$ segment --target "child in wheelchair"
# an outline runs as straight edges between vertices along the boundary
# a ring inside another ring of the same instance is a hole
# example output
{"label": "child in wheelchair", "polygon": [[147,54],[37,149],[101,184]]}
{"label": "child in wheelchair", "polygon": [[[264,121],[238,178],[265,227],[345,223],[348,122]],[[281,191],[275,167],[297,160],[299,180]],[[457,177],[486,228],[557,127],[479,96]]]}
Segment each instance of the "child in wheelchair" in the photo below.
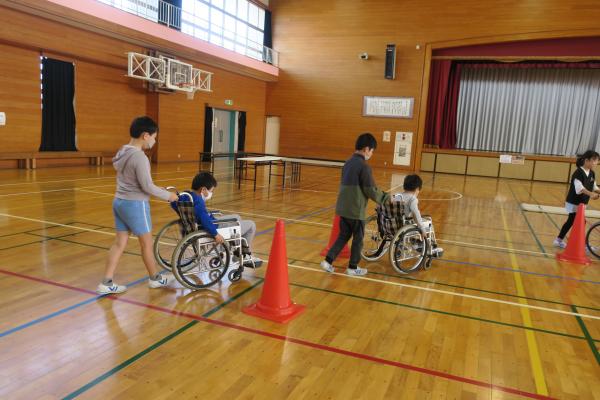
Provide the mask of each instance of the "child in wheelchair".
{"label": "child in wheelchair", "polygon": [[[430,216],[422,216],[418,207],[418,197],[423,183],[421,177],[415,174],[405,176],[403,184],[404,192],[396,194],[391,197],[390,202],[397,203],[399,202],[404,205],[403,209],[405,219],[412,222],[417,225],[421,233],[425,237],[429,237],[433,229],[432,220]],[[441,257],[443,253],[443,249],[437,246],[435,235],[433,235],[430,250],[430,255],[433,257]],[[389,207],[389,203],[384,205],[385,207]]]}
{"label": "child in wheelchair", "polygon": [[[179,201],[192,201],[194,205],[194,212],[199,228],[204,230],[214,237],[215,241],[220,244],[225,242],[226,239],[216,229],[227,226],[225,222],[230,221],[237,221],[241,230],[241,236],[245,239],[242,243],[241,250],[242,255],[236,250],[233,255],[238,258],[232,265],[234,268],[242,262],[244,267],[257,268],[261,266],[263,262],[260,258],[252,256],[251,247],[256,231],[256,226],[254,222],[250,220],[242,220],[239,215],[220,215],[217,217],[212,213],[208,212],[205,202],[211,199],[214,191],[217,185],[217,181],[211,173],[207,172],[201,172],[194,177],[192,181],[192,190],[181,193],[179,197]],[[177,212],[177,201],[171,203],[171,207]]]}
{"label": "child in wheelchair", "polygon": [[395,270],[403,274],[413,271],[423,265],[426,269],[430,266],[433,258],[442,257],[443,251],[437,244],[432,222],[430,217],[421,215],[418,206],[418,196],[422,186],[422,179],[417,175],[409,175],[405,178],[403,186],[404,191],[391,196],[389,200],[377,206],[376,210],[377,214],[372,216],[367,219],[365,247],[361,253],[362,258],[368,261],[375,261],[381,258],[389,251],[390,261]]}

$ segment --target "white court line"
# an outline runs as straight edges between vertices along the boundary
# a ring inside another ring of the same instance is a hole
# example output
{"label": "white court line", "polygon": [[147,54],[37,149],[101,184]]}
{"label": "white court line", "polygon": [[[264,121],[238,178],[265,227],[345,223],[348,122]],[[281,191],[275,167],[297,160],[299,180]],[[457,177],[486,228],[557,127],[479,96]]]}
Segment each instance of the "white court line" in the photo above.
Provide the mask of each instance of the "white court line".
{"label": "white court line", "polygon": [[[66,191],[76,191],[88,188],[113,187],[117,184],[115,182],[110,184],[102,185],[86,186],[79,188],[72,188],[58,189],[48,190],[29,192],[18,193],[0,194],[0,197],[15,196],[31,194],[37,194],[53,192]],[[189,179],[193,177],[191,176],[187,177],[173,178],[168,178],[156,180],[153,180],[153,182],[158,182],[167,181]],[[217,177],[221,176],[224,174],[218,174],[213,176]],[[92,179],[104,179],[102,178],[89,178]],[[115,176],[110,178],[116,178]],[[102,193],[101,191],[96,193]]]}
{"label": "white court line", "polygon": [[[331,228],[332,224],[316,222],[285,217],[265,214],[260,214],[228,209],[219,208],[217,203],[215,206],[221,211],[254,217],[277,220],[279,219],[300,224]],[[502,250],[511,253],[533,254],[538,255],[544,255],[545,253],[534,251],[515,249],[511,249],[504,247],[485,245],[467,242],[456,241],[443,239],[438,237],[438,241],[451,244],[470,246],[485,249],[489,249]],[[79,188],[75,188],[74,191],[86,192],[91,193],[114,197],[113,193],[107,193]],[[164,205],[167,202],[161,201],[163,200],[150,199],[151,202],[159,203]],[[184,178],[175,178],[179,180]]]}
{"label": "white court line", "polygon": [[67,188],[69,189],[59,189],[42,191],[26,192],[15,193],[5,194],[0,194],[0,197],[19,196],[22,195],[36,194],[54,192],[68,191],[72,191],[73,189],[71,188]]}
{"label": "white court line", "polygon": [[[332,224],[309,221],[265,214],[260,214],[221,208],[216,204],[215,206],[221,211],[243,215],[267,219],[281,220],[288,221],[300,224],[331,228],[332,228]],[[442,239],[438,237],[438,241],[453,244],[469,246],[485,249],[489,249],[502,250],[511,253],[535,254],[544,255],[545,253],[533,251],[516,249],[512,249],[504,247],[486,245]],[[108,196],[115,196],[111,194],[95,191],[80,189],[75,189],[78,191],[101,194]],[[151,199],[150,201],[158,203],[165,204],[165,202],[160,200]]]}
{"label": "white court line", "polygon": [[567,311],[552,309],[544,307],[501,300],[455,292],[412,285],[391,281],[386,281],[378,279],[364,277],[352,276],[342,273],[337,272],[329,273],[322,270],[318,270],[314,268],[306,267],[292,264],[288,264],[288,266],[299,269],[306,270],[313,272],[342,276],[347,278],[363,280],[395,286],[403,287],[442,294],[461,297],[478,300],[508,305],[518,307],[533,309],[572,316],[577,316],[585,318],[600,320],[600,316],[578,313]]}
{"label": "white court line", "polygon": [[[1,184],[0,187],[9,186],[23,185],[30,184],[38,184],[53,183],[68,182],[86,180],[96,180],[103,179],[116,178],[116,175],[109,176],[99,177],[85,178],[81,178],[69,179],[49,181],[37,181],[25,182],[15,183]],[[188,171],[174,171],[156,172],[150,174],[152,175],[156,175],[173,173],[182,172],[193,172],[196,170],[192,170]]]}
{"label": "white court line", "polygon": [[[412,285],[391,281],[386,281],[372,278],[351,276],[339,272],[335,272],[330,275],[338,275],[347,278],[364,280],[394,286],[403,287],[436,293],[490,302],[531,309],[573,316],[577,316],[584,318],[600,320],[600,316],[595,316],[587,314],[552,309],[544,307],[518,303],[467,294],[448,291]],[[0,213],[0,216],[51,225],[58,226],[112,236],[117,235],[113,232],[107,232],[84,228],[31,218],[23,217],[2,213]],[[324,271],[313,268],[291,264],[287,264],[291,267],[318,273],[331,274]]]}

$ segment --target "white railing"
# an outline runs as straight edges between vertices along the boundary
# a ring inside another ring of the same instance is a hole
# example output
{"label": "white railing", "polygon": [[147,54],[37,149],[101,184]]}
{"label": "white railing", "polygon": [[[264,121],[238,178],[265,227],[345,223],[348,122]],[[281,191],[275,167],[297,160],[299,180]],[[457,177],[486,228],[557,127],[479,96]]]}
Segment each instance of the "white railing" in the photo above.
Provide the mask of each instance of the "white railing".
{"label": "white railing", "polygon": [[239,53],[251,58],[277,66],[279,56],[278,52],[260,43],[246,37],[241,37],[234,32],[223,27],[216,32],[210,30],[211,22],[201,16],[189,13],[162,0],[97,0],[103,3],[144,18],[176,29],[184,33]]}

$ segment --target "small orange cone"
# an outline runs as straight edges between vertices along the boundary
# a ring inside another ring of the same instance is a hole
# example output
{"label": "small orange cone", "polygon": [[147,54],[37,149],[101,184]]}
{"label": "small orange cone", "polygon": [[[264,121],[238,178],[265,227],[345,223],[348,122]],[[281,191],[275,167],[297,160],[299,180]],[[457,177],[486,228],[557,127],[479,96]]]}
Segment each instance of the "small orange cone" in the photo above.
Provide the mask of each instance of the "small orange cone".
{"label": "small orange cone", "polygon": [[305,306],[296,304],[291,301],[288,280],[288,264],[285,239],[285,233],[284,222],[281,220],[277,220],[263,288],[260,300],[256,303],[243,309],[244,313],[266,319],[281,323],[287,323],[305,310]]}
{"label": "small orange cone", "polygon": [[[333,228],[330,235],[329,242],[328,246],[321,251],[320,256],[326,256],[329,250],[333,245],[339,235],[340,227],[339,229],[340,223],[340,217],[337,215],[335,215],[332,228]],[[350,252],[347,243],[339,254],[337,258],[343,258],[347,259],[350,258]]]}
{"label": "small orange cone", "polygon": [[590,259],[586,256],[585,249],[585,204],[579,204],[576,215],[574,224],[565,251],[555,256],[559,261],[563,261],[587,265],[591,264]]}

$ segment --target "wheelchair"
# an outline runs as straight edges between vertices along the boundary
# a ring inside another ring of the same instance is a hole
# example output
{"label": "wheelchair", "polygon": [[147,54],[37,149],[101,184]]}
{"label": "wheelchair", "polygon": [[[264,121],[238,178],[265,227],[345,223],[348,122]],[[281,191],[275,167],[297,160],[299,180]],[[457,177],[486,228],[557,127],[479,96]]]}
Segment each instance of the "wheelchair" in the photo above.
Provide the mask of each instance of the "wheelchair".
{"label": "wheelchair", "polygon": [[[241,259],[242,251],[242,246],[247,246],[246,240],[241,236],[241,226],[236,218],[216,220],[217,232],[225,239],[225,243],[217,243],[209,233],[199,228],[194,212],[193,197],[186,192],[180,193],[173,187],[167,187],[167,190],[174,190],[181,197],[177,204],[177,211],[179,218],[168,223],[159,232],[154,241],[153,249],[155,257],[159,265],[164,269],[172,272],[175,277],[183,286],[193,290],[197,290],[207,288],[222,280],[229,269],[228,278],[232,283],[240,280],[244,269],[244,264]],[[232,262],[232,257],[235,254],[239,255],[239,262]],[[223,215],[218,212],[213,212],[213,215]]]}
{"label": "wheelchair", "polygon": [[421,267],[425,269],[430,268],[433,259],[441,257],[443,253],[442,249],[438,248],[431,218],[427,216],[423,216],[422,220],[426,227],[426,235],[422,234],[414,220],[405,216],[404,203],[392,200],[385,204],[377,206],[375,215],[370,216],[366,221],[365,228],[365,235],[361,257],[368,262],[377,261],[389,251],[390,262],[395,270],[401,274],[407,274]]}

